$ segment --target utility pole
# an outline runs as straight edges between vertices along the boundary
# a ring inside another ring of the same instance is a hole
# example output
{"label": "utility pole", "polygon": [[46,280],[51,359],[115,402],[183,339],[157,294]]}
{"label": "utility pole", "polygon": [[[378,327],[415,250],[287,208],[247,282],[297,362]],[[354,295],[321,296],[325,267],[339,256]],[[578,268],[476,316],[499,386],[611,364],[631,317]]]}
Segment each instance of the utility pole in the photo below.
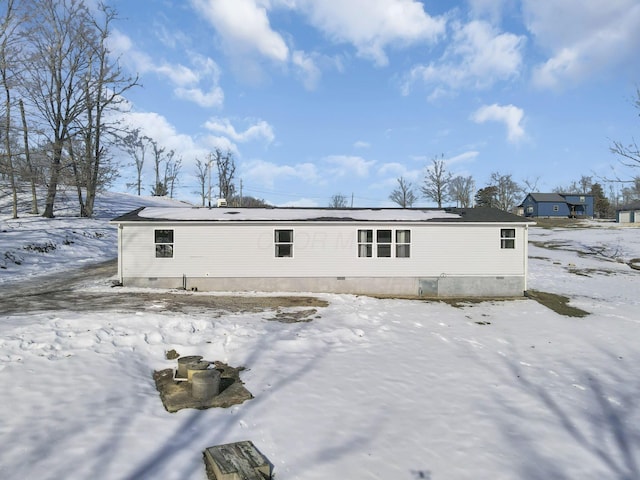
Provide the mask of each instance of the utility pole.
{"label": "utility pole", "polygon": [[242,207],[243,199],[243,192],[242,194],[243,187],[243,183],[241,177],[240,180],[240,194],[239,203],[239,207]]}
{"label": "utility pole", "polygon": [[208,207],[211,208],[211,170],[212,156],[210,152],[208,155],[209,159],[208,164]]}

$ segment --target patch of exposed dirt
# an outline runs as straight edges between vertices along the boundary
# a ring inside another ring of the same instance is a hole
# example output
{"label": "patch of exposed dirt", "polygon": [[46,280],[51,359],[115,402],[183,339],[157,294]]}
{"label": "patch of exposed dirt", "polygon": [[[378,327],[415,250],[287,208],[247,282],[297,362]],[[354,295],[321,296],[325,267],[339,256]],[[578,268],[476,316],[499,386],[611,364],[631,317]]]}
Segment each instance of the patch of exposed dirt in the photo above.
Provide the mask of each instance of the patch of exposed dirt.
{"label": "patch of exposed dirt", "polygon": [[314,308],[310,309],[287,311],[283,311],[279,308],[274,317],[270,318],[266,318],[266,320],[275,321],[282,323],[290,323],[309,322],[316,318],[320,318],[318,314],[318,310]]}
{"label": "patch of exposed dirt", "polygon": [[543,229],[566,228],[586,228],[590,226],[589,222],[585,222],[584,220],[580,219],[573,219],[568,217],[566,218],[537,218],[533,219],[536,223],[535,227],[532,228],[538,227]]}
{"label": "patch of exposed dirt", "polygon": [[530,290],[526,293],[528,297],[559,314],[564,316],[581,318],[589,315],[589,313],[576,307],[570,306],[569,303],[570,299],[568,297],[552,293],[533,290]]}
{"label": "patch of exposed dirt", "polygon": [[222,295],[164,290],[139,292],[115,288],[108,291],[95,292],[83,290],[83,285],[102,279],[106,280],[116,272],[117,266],[114,260],[61,274],[49,275],[10,285],[0,291],[0,314],[22,314],[34,312],[67,310],[81,312],[114,310],[125,311],[138,311],[153,310],[154,312],[205,313],[214,317],[218,317],[230,312],[254,312],[279,311],[283,318],[298,315],[302,318],[313,314],[291,314],[284,309],[327,307],[329,302],[316,297],[292,295],[288,296],[250,295]]}
{"label": "patch of exposed dirt", "polygon": [[488,303],[504,302],[517,301],[526,299],[523,297],[510,297],[506,298],[494,297],[479,297],[457,298],[443,298],[439,298],[427,299],[427,301],[432,301],[444,303],[456,308],[460,308],[469,307],[475,305],[490,302]]}

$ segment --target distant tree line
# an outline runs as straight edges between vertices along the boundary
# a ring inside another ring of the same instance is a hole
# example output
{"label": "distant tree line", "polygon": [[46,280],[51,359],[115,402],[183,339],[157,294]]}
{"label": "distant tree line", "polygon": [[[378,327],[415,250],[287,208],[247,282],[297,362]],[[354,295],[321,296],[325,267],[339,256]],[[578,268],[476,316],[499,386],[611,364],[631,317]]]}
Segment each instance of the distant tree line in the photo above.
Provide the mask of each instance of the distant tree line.
{"label": "distant tree line", "polygon": [[[397,179],[397,185],[388,198],[403,208],[411,208],[421,197],[434,203],[440,208],[447,205],[465,208],[470,206],[497,208],[506,211],[513,212],[527,194],[536,192],[540,178],[522,180],[521,184],[515,180],[512,175],[498,172],[491,173],[488,183],[476,190],[474,179],[470,176],[454,176],[448,170],[443,156],[434,158],[426,169],[424,178],[418,189],[423,195],[419,197],[414,186],[403,177]],[[594,182],[592,176],[583,176],[567,185],[554,187],[551,192],[567,194],[591,194],[594,198],[594,213],[598,218],[612,218],[615,214],[615,210],[619,205],[640,200],[640,175],[627,182],[619,193],[612,187],[608,198],[600,182]]]}

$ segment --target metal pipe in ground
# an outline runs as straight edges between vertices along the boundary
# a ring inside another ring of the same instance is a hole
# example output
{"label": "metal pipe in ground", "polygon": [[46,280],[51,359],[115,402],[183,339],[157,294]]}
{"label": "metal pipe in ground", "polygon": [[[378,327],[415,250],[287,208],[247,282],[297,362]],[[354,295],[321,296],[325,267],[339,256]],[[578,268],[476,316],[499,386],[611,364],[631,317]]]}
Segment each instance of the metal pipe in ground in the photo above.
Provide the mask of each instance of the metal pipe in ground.
{"label": "metal pipe in ground", "polygon": [[195,356],[184,356],[177,359],[178,366],[176,376],[178,378],[182,378],[187,379],[187,370],[189,365],[195,363],[199,362],[203,357],[194,355]]}
{"label": "metal pipe in ground", "polygon": [[199,361],[197,362],[189,363],[187,366],[187,381],[191,383],[193,374],[208,369],[211,363],[207,361]]}
{"label": "metal pipe in ground", "polygon": [[220,382],[220,372],[215,369],[206,369],[208,370],[194,371],[191,377],[192,397],[195,399],[202,401],[209,401],[219,394]]}

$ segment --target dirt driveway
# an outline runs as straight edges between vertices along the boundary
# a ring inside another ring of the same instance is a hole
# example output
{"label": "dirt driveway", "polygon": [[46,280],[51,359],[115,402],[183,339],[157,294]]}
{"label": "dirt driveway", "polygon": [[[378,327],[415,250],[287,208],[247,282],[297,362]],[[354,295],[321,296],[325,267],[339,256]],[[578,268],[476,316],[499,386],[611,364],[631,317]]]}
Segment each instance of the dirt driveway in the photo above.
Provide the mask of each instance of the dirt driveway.
{"label": "dirt driveway", "polygon": [[82,312],[113,310],[128,311],[140,311],[152,308],[156,311],[163,311],[189,313],[207,313],[220,316],[225,312],[247,311],[255,312],[294,307],[322,307],[327,305],[326,301],[311,296],[254,296],[208,295],[200,293],[161,290],[157,292],[134,292],[117,287],[106,291],[95,292],[87,289],[88,285],[101,281],[108,285],[109,279],[117,273],[116,259],[110,261],[56,274],[48,275],[10,285],[0,291],[0,315],[11,315],[49,311],[57,311],[64,310]]}

